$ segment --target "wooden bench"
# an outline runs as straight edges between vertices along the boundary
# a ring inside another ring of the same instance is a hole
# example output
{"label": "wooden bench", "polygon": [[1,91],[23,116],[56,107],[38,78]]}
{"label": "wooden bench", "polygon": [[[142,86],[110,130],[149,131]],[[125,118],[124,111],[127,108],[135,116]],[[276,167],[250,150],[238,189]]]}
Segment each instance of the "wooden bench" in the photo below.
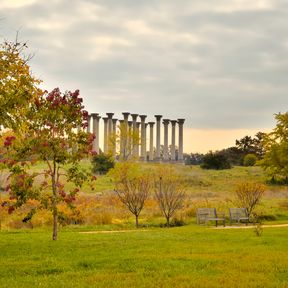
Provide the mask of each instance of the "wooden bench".
{"label": "wooden bench", "polygon": [[223,222],[223,226],[225,226],[226,221],[224,213],[218,213],[217,215],[216,208],[198,208],[196,212],[197,222],[197,224],[203,224],[207,225],[209,221],[215,221],[217,227],[218,225],[218,221],[222,221]]}
{"label": "wooden bench", "polygon": [[229,208],[230,220],[230,224],[231,226],[232,222],[237,222],[239,225],[243,220],[248,226],[249,218],[246,208]]}

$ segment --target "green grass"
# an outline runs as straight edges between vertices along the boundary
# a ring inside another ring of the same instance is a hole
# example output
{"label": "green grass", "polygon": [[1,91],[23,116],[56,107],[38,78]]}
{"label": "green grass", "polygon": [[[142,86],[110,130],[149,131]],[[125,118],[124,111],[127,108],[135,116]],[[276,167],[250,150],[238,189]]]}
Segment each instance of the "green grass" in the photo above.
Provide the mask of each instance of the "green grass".
{"label": "green grass", "polygon": [[212,228],[189,226],[167,229],[163,228],[140,231],[132,231],[125,233],[103,234],[81,234],[76,230],[65,230],[60,233],[59,240],[55,242],[51,241],[51,233],[43,231],[32,231],[0,232],[0,287],[120,287],[288,287],[288,265],[287,248],[288,228],[265,228],[261,237],[254,236],[253,229],[216,230]]}
{"label": "green grass", "polygon": [[[288,228],[265,228],[261,237],[256,236],[253,229],[216,230],[211,227],[197,226],[192,214],[187,213],[199,205],[210,205],[227,212],[237,184],[244,181],[265,182],[264,172],[258,167],[235,167],[230,170],[203,170],[196,166],[176,165],[177,169],[187,180],[188,207],[187,211],[186,226],[168,229],[158,228],[160,223],[164,223],[163,217],[154,212],[155,207],[145,208],[140,217],[140,223],[149,226],[149,229],[124,233],[102,234],[80,234],[85,230],[99,230],[134,229],[134,218],[125,216],[120,223],[94,226],[73,226],[61,228],[59,232],[59,240],[54,243],[51,239],[52,229],[44,226],[33,230],[13,230],[0,232],[0,287],[121,287],[178,287],[288,287]],[[288,209],[287,186],[268,186],[262,202],[258,208],[267,218],[263,224],[288,223]],[[96,190],[92,192],[88,186],[84,186],[83,192],[93,198],[96,192],[103,192],[95,204],[108,208],[116,203],[105,198],[113,188],[111,180],[108,176],[99,176],[96,185]],[[43,169],[44,165],[40,163],[32,169]],[[158,164],[142,164],[152,168]],[[268,218],[276,215],[276,221]],[[89,167],[87,160],[83,165]]]}

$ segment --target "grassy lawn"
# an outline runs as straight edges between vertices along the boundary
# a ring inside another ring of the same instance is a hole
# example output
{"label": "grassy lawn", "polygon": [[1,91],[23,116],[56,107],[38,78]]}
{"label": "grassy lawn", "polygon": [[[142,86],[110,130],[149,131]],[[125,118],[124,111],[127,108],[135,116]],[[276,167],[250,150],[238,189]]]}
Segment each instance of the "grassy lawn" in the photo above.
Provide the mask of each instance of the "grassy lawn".
{"label": "grassy lawn", "polygon": [[[132,230],[125,232],[84,234],[80,233],[86,230],[103,230],[134,229],[134,218],[115,199],[113,192],[113,184],[108,176],[99,176],[96,185],[96,191],[91,191],[90,187],[85,186],[76,202],[77,208],[85,220],[82,226],[72,225],[60,229],[59,240],[54,243],[51,239],[51,212],[40,211],[32,221],[34,229],[14,229],[24,227],[22,220],[27,210],[16,212],[11,215],[1,210],[2,231],[0,233],[0,287],[118,287],[217,287],[288,287],[288,227],[274,228],[265,228],[261,237],[256,236],[254,229],[215,229],[211,227],[196,226],[194,210],[198,207],[214,207],[227,213],[229,207],[231,207],[235,189],[238,183],[248,181],[266,183],[264,174],[260,167],[235,167],[230,170],[203,170],[197,166],[176,165],[177,169],[187,179],[187,203],[180,215],[188,225],[175,228],[159,228],[164,220],[152,196],[148,200],[146,206],[140,216],[140,224],[150,228],[143,230]],[[288,223],[288,187],[268,185],[261,204],[257,208],[260,213],[267,216],[263,223],[267,224]],[[41,163],[32,169],[40,170],[45,167]],[[7,193],[1,192],[2,200],[8,197]],[[147,164],[151,169],[158,164]],[[88,168],[90,164],[86,161],[83,165]]]}
{"label": "grassy lawn", "polygon": [[95,234],[82,234],[76,229],[67,228],[61,231],[57,242],[51,241],[51,231],[30,231],[0,232],[0,287],[120,287],[288,287],[288,254],[287,250],[288,228],[265,228],[261,237],[257,237],[252,229],[215,230],[211,227],[198,227],[194,224],[176,228],[158,228],[146,230],[132,231],[125,233]]}

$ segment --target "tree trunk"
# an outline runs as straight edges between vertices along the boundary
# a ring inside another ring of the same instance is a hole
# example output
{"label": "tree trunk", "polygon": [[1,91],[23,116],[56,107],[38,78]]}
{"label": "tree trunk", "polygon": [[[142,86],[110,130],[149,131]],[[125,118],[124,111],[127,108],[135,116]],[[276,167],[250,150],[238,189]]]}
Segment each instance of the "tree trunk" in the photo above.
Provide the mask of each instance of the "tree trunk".
{"label": "tree trunk", "polygon": [[139,226],[139,222],[138,217],[140,216],[136,215],[135,216],[136,224],[136,228],[140,227]]}
{"label": "tree trunk", "polygon": [[53,231],[52,240],[57,240],[58,236],[58,218],[57,201],[57,190],[55,177],[56,175],[56,166],[54,162],[54,166],[52,178],[52,190],[53,194],[52,199],[52,204],[53,222]]}
{"label": "tree trunk", "polygon": [[56,205],[56,203],[54,204],[53,202],[53,206],[55,205],[55,207],[53,207],[53,233],[52,239],[55,240],[57,240],[58,236],[58,213]]}
{"label": "tree trunk", "polygon": [[170,226],[170,217],[168,215],[166,218],[167,223],[166,224],[169,229]]}

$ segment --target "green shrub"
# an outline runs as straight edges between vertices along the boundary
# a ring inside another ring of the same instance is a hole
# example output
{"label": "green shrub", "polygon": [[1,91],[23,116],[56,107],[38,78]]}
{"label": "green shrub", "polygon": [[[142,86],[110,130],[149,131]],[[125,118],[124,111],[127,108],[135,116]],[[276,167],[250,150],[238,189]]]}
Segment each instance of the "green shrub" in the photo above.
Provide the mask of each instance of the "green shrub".
{"label": "green shrub", "polygon": [[246,166],[254,166],[257,160],[257,156],[254,154],[248,154],[244,157],[243,161],[243,165]]}
{"label": "green shrub", "polygon": [[103,153],[96,154],[98,155],[93,156],[91,163],[92,163],[92,169],[93,173],[100,174],[106,174],[110,169],[114,168],[115,164],[114,159],[109,155],[107,155]]}
{"label": "green shrub", "polygon": [[215,170],[230,169],[231,167],[231,166],[226,156],[218,152],[212,153],[214,152],[210,152],[206,154],[205,154],[203,158],[203,162],[200,167],[204,169],[217,169]]}

